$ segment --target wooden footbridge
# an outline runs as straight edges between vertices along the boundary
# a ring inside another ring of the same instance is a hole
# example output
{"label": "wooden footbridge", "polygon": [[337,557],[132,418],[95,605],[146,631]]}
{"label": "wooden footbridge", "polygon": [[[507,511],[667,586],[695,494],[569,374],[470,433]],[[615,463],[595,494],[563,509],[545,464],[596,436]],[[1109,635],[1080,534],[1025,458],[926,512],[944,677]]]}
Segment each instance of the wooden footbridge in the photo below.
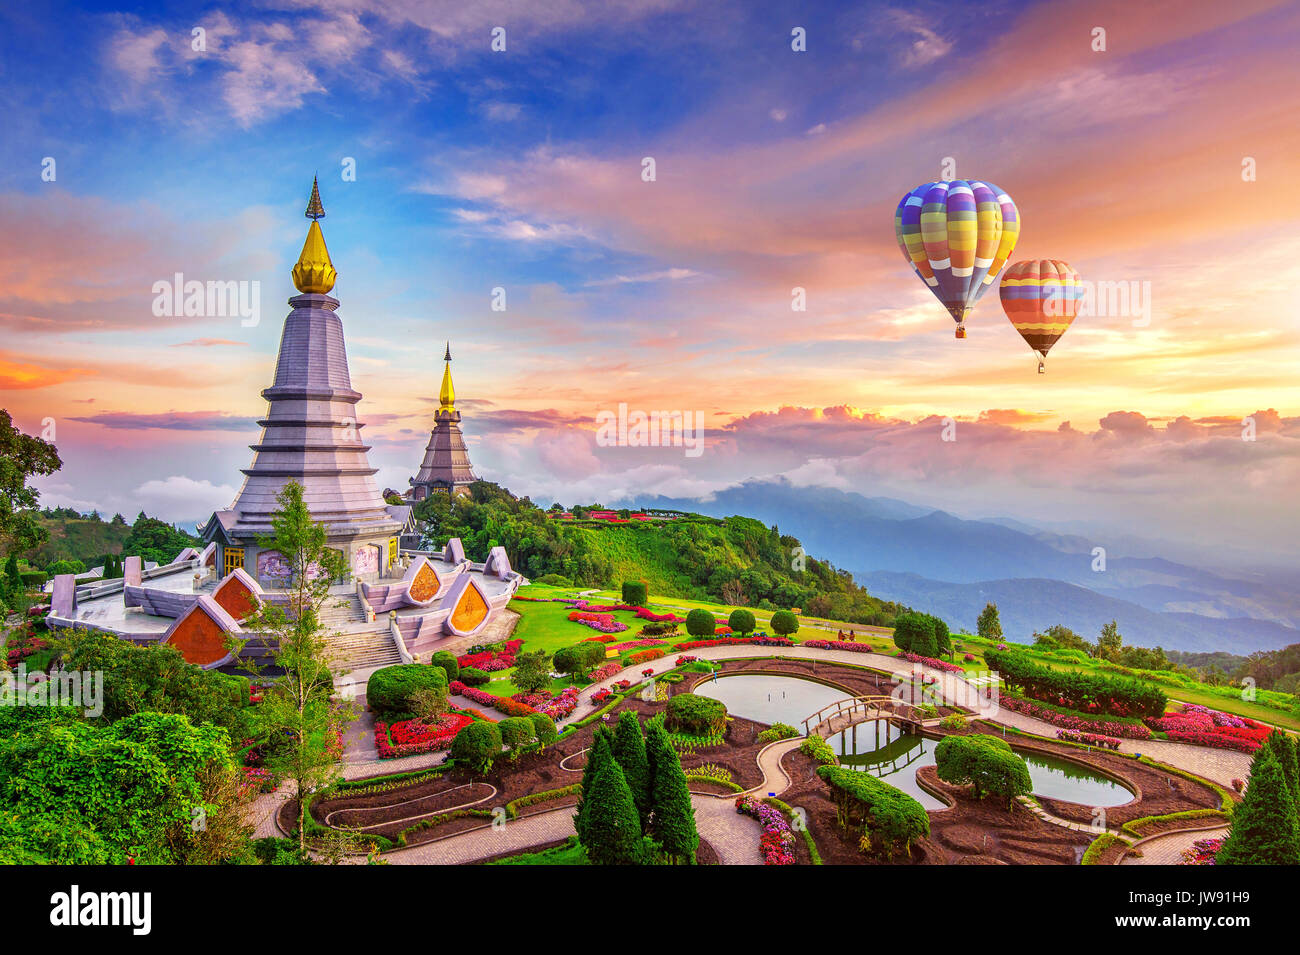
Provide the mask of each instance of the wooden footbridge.
{"label": "wooden footbridge", "polygon": [[910,724],[913,729],[938,723],[939,717],[927,717],[918,706],[883,695],[868,695],[843,699],[824,707],[803,721],[805,734],[829,737],[859,723],[880,720]]}

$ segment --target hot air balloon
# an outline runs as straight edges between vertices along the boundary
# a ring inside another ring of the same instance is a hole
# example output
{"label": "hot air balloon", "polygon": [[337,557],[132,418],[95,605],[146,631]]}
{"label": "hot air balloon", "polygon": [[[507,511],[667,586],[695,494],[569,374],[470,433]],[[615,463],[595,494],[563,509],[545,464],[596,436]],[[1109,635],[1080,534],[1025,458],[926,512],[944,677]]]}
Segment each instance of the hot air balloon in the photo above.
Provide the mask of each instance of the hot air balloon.
{"label": "hot air balloon", "polygon": [[1038,373],[1043,373],[1048,352],[1070,326],[1078,311],[1084,291],[1078,274],[1064,261],[1043,259],[1019,261],[1007,268],[1000,286],[1000,298],[1008,318],[1030,347],[1040,355]]}
{"label": "hot air balloon", "polygon": [[993,284],[1015,247],[1020,228],[1019,212],[1010,197],[994,184],[976,180],[953,180],[927,183],[905,194],[897,207],[895,219],[897,241],[906,259],[957,321],[956,338],[965,339],[964,320],[987,289]]}

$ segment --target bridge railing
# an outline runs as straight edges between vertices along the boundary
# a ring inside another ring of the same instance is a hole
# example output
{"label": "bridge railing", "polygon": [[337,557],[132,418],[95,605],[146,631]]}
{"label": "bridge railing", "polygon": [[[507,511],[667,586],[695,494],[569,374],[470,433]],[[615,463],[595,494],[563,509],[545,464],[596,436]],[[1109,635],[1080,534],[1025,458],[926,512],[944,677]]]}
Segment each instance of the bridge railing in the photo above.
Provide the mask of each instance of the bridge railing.
{"label": "bridge railing", "polygon": [[850,724],[871,719],[897,717],[911,722],[920,723],[924,718],[920,710],[916,705],[881,695],[869,695],[843,699],[827,705],[803,720],[805,735],[818,730],[824,725],[842,716],[853,716],[860,712],[863,717],[859,720],[851,719]]}

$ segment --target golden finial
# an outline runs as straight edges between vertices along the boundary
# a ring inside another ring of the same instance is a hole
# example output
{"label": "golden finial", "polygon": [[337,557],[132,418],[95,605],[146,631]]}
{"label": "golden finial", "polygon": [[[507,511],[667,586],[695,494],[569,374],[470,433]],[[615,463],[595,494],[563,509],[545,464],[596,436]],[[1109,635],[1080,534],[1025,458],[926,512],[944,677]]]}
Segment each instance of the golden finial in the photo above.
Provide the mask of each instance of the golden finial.
{"label": "golden finial", "polygon": [[314,220],[318,220],[325,217],[325,212],[320,198],[317,178],[314,174],[312,190],[308,205],[305,214],[306,217]]}
{"label": "golden finial", "polygon": [[444,361],[446,362],[440,390],[440,411],[454,411],[454,403],[455,397],[450,368],[451,357],[448,341]]}
{"label": "golden finial", "polygon": [[305,215],[312,220],[307,237],[298,260],[291,273],[294,284],[300,292],[326,294],[333,289],[338,274],[333,266],[318,222],[325,214],[319,195],[318,182],[314,176],[312,191]]}

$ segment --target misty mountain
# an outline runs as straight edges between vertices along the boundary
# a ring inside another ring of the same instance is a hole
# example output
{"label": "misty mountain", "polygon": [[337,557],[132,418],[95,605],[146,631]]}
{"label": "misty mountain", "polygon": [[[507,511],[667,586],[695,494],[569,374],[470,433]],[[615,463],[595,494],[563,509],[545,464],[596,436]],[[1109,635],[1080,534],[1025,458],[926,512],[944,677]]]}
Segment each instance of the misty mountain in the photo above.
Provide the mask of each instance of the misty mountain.
{"label": "misty mountain", "polygon": [[1012,519],[970,520],[891,498],[871,497],[824,487],[796,487],[784,481],[750,481],[703,500],[637,498],[637,506],[679,508],[716,516],[747,515],[799,537],[808,551],[849,570],[876,595],[936,613],[968,629],[985,601],[980,592],[1002,592],[1022,607],[999,605],[1008,635],[1017,640],[1056,622],[1094,638],[1102,623],[1116,619],[1130,644],[1193,650],[1227,650],[1238,654],[1300,642],[1300,606],[1294,573],[1209,570],[1157,557],[1131,557],[1108,551],[1102,570],[1093,549],[1109,542],[1082,535],[1041,530]]}

